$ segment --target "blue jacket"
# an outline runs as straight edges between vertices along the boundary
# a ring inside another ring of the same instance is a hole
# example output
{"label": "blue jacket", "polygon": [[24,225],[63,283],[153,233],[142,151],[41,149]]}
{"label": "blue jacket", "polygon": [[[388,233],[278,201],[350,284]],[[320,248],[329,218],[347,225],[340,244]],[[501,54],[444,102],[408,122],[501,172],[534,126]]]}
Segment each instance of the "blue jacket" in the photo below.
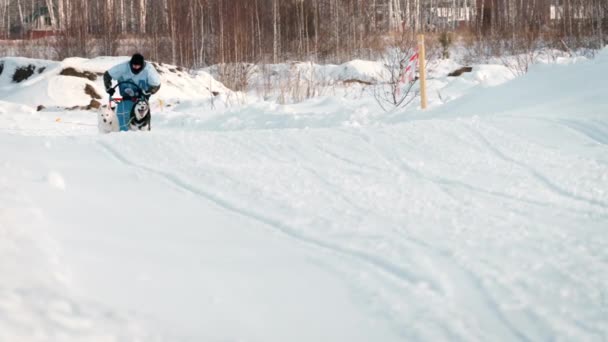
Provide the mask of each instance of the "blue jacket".
{"label": "blue jacket", "polygon": [[[137,74],[132,73],[129,63],[128,61],[117,65],[108,70],[108,74],[115,80],[118,82],[130,81],[138,85],[142,90],[147,91],[152,87],[158,87],[162,83],[159,75],[153,66],[146,62],[143,67],[143,70]],[[126,88],[131,88],[136,91],[135,87],[131,86],[128,84],[123,84],[119,86],[121,97],[129,96],[125,92]]]}

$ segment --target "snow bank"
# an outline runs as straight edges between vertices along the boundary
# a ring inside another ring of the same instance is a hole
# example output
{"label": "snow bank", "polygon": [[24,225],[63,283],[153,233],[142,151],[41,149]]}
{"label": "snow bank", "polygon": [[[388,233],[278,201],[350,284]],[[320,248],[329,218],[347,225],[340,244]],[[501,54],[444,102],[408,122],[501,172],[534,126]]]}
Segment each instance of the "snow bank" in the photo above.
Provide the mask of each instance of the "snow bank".
{"label": "snow bank", "polygon": [[[36,107],[41,106],[66,108],[89,105],[93,98],[101,102],[106,102],[106,96],[103,84],[103,73],[114,65],[128,60],[128,57],[100,57],[92,59],[76,58],[68,58],[61,62],[56,62],[24,58],[6,57],[0,59],[0,64],[4,65],[0,80],[0,100]],[[202,71],[191,73],[172,65],[151,63],[156,67],[161,77],[162,83],[161,89],[155,98],[167,101],[173,101],[182,99],[207,98],[230,91],[208,74]],[[31,70],[31,74],[19,82],[12,80],[17,69]],[[97,95],[86,94],[84,89],[89,86],[89,93],[93,90]],[[72,69],[71,75],[61,75],[67,69]]]}
{"label": "snow bank", "polygon": [[[589,101],[583,99],[589,95],[587,84],[597,84],[592,91],[600,94],[605,87],[599,74],[587,68],[595,69],[594,65],[603,63],[602,53],[593,61],[577,58],[557,63],[533,65],[528,74],[516,80],[514,72],[504,65],[492,64],[472,65],[472,72],[464,72],[459,78],[447,75],[464,66],[451,59],[435,61],[429,65],[428,98],[430,111],[420,113],[418,97],[406,108],[386,113],[377,106],[371,90],[373,86],[360,83],[345,84],[338,81],[350,79],[370,80],[383,67],[381,63],[357,61],[339,66],[331,65],[324,66],[306,63],[271,65],[263,72],[256,67],[253,72],[253,82],[247,97],[226,106],[224,100],[213,103],[209,101],[183,101],[171,112],[156,113],[156,117],[163,124],[188,130],[241,130],[297,128],[358,127],[440,116],[464,117],[479,116],[493,116],[515,109],[530,110],[537,100],[550,107],[553,101],[556,108],[544,113],[572,114],[562,102],[574,96],[578,107]],[[306,86],[309,81],[317,82],[318,88],[314,98],[306,98],[280,103],[280,96],[294,96],[295,88],[280,89],[289,80],[299,80],[298,91],[307,90]],[[271,95],[264,101],[259,99],[255,82],[265,82],[263,73],[272,77]]]}
{"label": "snow bank", "polygon": [[[603,49],[594,60],[579,60],[574,64],[559,63],[545,64],[536,64],[531,67],[528,73],[509,82],[498,81],[496,88],[488,89],[481,88],[455,101],[428,114],[432,116],[488,116],[500,114],[504,115],[546,117],[593,117],[608,112],[608,102],[599,100],[608,95],[608,84],[605,80],[605,76],[608,72],[608,49]],[[497,76],[508,77],[504,72],[496,72],[498,69],[483,69],[473,73],[470,77],[478,77],[489,80],[480,82],[487,84],[497,80]],[[538,104],[542,104],[541,111]]]}
{"label": "snow bank", "polygon": [[34,109],[28,106],[15,103],[12,102],[0,101],[0,115],[2,114],[13,113],[33,113]]}

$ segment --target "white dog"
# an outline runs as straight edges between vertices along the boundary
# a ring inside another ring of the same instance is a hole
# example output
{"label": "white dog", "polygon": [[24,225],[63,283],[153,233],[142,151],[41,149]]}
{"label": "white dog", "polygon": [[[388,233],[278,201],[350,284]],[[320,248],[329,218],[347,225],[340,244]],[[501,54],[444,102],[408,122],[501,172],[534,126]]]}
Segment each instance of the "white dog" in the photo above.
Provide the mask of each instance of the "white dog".
{"label": "white dog", "polygon": [[118,132],[120,128],[118,120],[113,109],[109,107],[104,109],[100,109],[98,119],[98,128],[100,133]]}

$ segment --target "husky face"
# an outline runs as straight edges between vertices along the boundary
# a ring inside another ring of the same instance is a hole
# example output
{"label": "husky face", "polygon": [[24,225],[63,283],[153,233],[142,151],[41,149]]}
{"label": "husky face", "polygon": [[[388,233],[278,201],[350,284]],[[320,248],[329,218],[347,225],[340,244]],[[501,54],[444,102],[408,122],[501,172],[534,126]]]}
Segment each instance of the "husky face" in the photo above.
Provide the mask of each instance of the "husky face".
{"label": "husky face", "polygon": [[144,100],[138,100],[133,107],[131,112],[130,125],[130,130],[135,131],[151,131],[151,121],[150,108],[148,102]]}
{"label": "husky face", "polygon": [[147,102],[143,101],[139,101],[135,104],[134,108],[134,112],[135,118],[139,121],[143,120],[149,113],[149,106]]}

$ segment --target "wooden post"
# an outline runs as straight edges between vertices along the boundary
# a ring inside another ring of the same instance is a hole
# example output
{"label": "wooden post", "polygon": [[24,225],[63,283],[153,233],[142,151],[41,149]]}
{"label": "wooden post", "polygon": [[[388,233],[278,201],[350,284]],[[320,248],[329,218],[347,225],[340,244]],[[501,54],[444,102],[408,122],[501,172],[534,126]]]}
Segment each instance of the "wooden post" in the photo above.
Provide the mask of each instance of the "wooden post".
{"label": "wooden post", "polygon": [[425,58],[425,50],[424,35],[420,34],[418,37],[419,49],[419,67],[420,85],[421,107],[422,110],[425,110],[427,106],[426,82]]}

